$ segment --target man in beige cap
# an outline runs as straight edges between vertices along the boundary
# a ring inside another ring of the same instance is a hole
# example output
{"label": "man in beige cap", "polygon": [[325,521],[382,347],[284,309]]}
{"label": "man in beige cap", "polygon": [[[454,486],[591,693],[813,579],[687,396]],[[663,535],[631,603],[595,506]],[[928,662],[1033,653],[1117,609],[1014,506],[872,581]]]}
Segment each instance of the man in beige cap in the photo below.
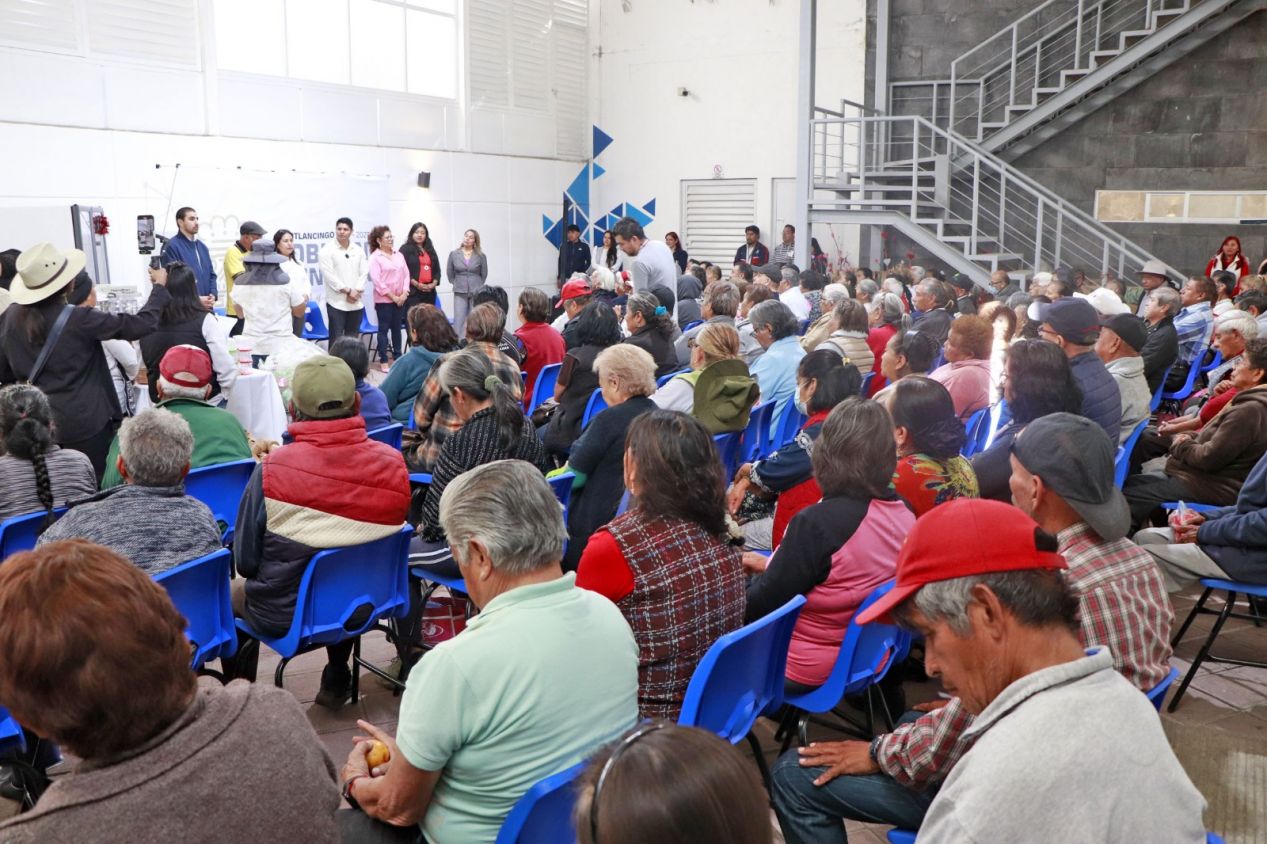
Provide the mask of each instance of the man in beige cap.
{"label": "man in beige cap", "polygon": [[[254,631],[267,636],[282,636],[291,628],[299,587],[310,560],[319,550],[366,543],[395,534],[405,523],[411,498],[408,472],[399,449],[368,439],[353,373],[344,360],[323,354],[303,361],[294,371],[290,409],[294,421],[287,427],[293,442],[271,451],[253,473],[242,499],[233,543],[235,566],[243,578],[234,582],[233,603],[235,615],[246,620]],[[316,704],[339,709],[348,699],[353,679],[348,664],[353,645],[352,639],[327,647],[328,658]],[[246,636],[237,656],[227,665],[225,673],[254,680],[259,642]]]}
{"label": "man in beige cap", "polygon": [[1168,283],[1168,275],[1166,265],[1158,260],[1150,260],[1145,262],[1138,273],[1140,285],[1143,291],[1136,313],[1137,316],[1145,317],[1145,310],[1147,305],[1148,293]]}

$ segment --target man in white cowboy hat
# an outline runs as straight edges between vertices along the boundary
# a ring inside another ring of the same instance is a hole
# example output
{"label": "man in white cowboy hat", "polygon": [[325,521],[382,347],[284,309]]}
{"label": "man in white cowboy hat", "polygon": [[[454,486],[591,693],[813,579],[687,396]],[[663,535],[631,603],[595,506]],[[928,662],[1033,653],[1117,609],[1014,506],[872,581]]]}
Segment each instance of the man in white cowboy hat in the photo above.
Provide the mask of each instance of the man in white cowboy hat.
{"label": "man in white cowboy hat", "polygon": [[1140,285],[1144,291],[1142,295],[1136,312],[1137,316],[1144,317],[1147,306],[1148,293],[1160,287],[1169,283],[1166,265],[1158,259],[1145,261],[1138,274]]}
{"label": "man in white cowboy hat", "polygon": [[17,261],[17,274],[10,287],[14,302],[0,320],[0,385],[25,380],[45,391],[53,411],[57,442],[63,447],[80,451],[90,458],[100,480],[108,450],[123,414],[100,343],[109,339],[137,340],[155,330],[163,307],[170,301],[164,269],[151,273],[154,285],[143,308],[137,314],[109,314],[94,308],[70,307],[64,295],[77,274],[85,267],[85,253],[76,249],[63,253],[49,243],[40,243],[21,253]]}

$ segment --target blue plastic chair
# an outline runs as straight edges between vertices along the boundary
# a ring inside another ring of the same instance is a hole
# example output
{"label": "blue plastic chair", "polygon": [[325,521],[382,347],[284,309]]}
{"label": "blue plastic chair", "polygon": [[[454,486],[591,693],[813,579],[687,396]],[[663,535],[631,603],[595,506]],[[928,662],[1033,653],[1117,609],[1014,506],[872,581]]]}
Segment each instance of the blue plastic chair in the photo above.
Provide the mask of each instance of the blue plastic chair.
{"label": "blue plastic chair", "polygon": [[429,485],[432,480],[432,473],[409,473],[409,479],[411,484]]}
{"label": "blue plastic chair", "polygon": [[[1252,607],[1250,612],[1234,612],[1237,595],[1267,599],[1267,586],[1212,578],[1201,578],[1199,582],[1204,587],[1204,591],[1177,632],[1172,639],[1172,648],[1179,643],[1198,614],[1216,615],[1217,618],[1166,710],[1173,713],[1203,663],[1211,662],[1258,668],[1267,668],[1267,662],[1230,657],[1217,656],[1211,653],[1212,646],[1229,617],[1252,621],[1257,624],[1264,620]],[[1206,609],[1205,604],[1215,590],[1226,592],[1225,602],[1221,610]]]}
{"label": "blue plastic chair", "polygon": [[[791,728],[794,718],[800,745],[808,744],[807,729],[810,714],[830,712],[848,695],[866,693],[868,697],[867,730],[872,733],[872,692],[896,661],[901,652],[909,647],[908,634],[894,625],[876,622],[859,626],[852,617],[846,629],[833,669],[821,686],[803,694],[786,697],[783,701],[787,708],[784,718],[785,739],[783,749],[789,747],[793,736]],[[891,590],[894,582],[890,580],[875,588],[857,609],[859,613]],[[893,728],[892,716],[881,698],[881,706],[888,730]]]}
{"label": "blue plastic chair", "polygon": [[684,333],[689,331],[703,324],[704,320],[700,319],[699,320],[689,321],[686,325],[682,327],[682,332]]}
{"label": "blue plastic chair", "polygon": [[[370,338],[368,348],[372,356],[376,348],[378,331],[377,326],[368,320],[367,309],[362,308],[362,319],[359,332],[363,340],[366,335]],[[437,304],[439,300],[437,296]]]}
{"label": "blue plastic chair", "polygon": [[713,439],[727,479],[733,477],[739,465],[741,440],[741,432],[715,434]]}
{"label": "blue plastic chair", "polygon": [[866,397],[870,388],[876,372],[872,371],[863,374],[859,393],[860,396]]}
{"label": "blue plastic chair", "polygon": [[679,375],[687,373],[691,371],[689,368],[686,368],[669,373],[656,379],[656,383],[657,389],[661,388],[671,380]]}
{"label": "blue plastic chair", "polygon": [[186,477],[184,485],[186,494],[206,504],[217,521],[226,525],[222,540],[227,546],[231,541],[235,528],[241,500],[257,464],[253,458],[191,470]]}
{"label": "blue plastic chair", "polygon": [[1206,348],[1201,348],[1189,363],[1185,384],[1180,389],[1173,391],[1164,391],[1164,381],[1163,385],[1163,399],[1180,401],[1185,400],[1191,396],[1195,388],[1195,381],[1201,370],[1200,362],[1202,361]]}
{"label": "blue plastic chair", "polygon": [[622,515],[628,510],[631,499],[631,495],[627,489],[623,494],[619,504],[615,515],[618,516]]}
{"label": "blue plastic chair", "polygon": [[1165,390],[1165,383],[1174,365],[1167,368],[1163,374],[1158,387],[1154,392],[1150,402],[1150,413],[1156,413],[1162,401]]}
{"label": "blue plastic chair", "polygon": [[556,498],[562,506],[565,512],[569,504],[573,485],[575,478],[575,474],[571,472],[566,472],[547,480]]}
{"label": "blue plastic chair", "polygon": [[374,440],[389,445],[398,451],[401,449],[404,426],[400,423],[395,423],[367,432],[367,436],[370,440]]}
{"label": "blue plastic chair", "polygon": [[788,648],[797,618],[806,601],[804,595],[797,595],[780,608],[757,620],[719,638],[698,663],[685,693],[679,724],[706,729],[735,744],[745,739],[749,742],[764,780],[768,783],[769,773],[759,743],[749,731],[762,712],[775,707],[782,701]]}
{"label": "blue plastic chair", "polygon": [[1115,461],[1115,473],[1114,480],[1116,488],[1121,489],[1126,479],[1129,468],[1130,456],[1138,440],[1150,421],[1146,418],[1137,425],[1124,443],[1119,447]]}
{"label": "blue plastic chair", "polygon": [[359,699],[359,667],[391,680],[378,668],[360,660],[360,637],[383,619],[402,617],[408,613],[410,598],[408,579],[408,548],[414,529],[406,524],[389,536],[363,544],[320,551],[314,555],[305,570],[298,589],[296,605],[290,629],[282,636],[272,637],[256,632],[244,619],[237,619],[238,629],[272,649],[282,657],[275,672],[274,685],[282,687],[285,667],[293,657],[321,647],[354,639],[351,700]]}
{"label": "blue plastic chair", "polygon": [[221,306],[217,306],[213,308],[213,313],[218,316],[227,316],[227,311],[225,307]]}
{"label": "blue plastic chair", "polygon": [[329,341],[329,333],[317,301],[310,300],[307,305],[303,334],[303,339],[313,341]]}
{"label": "blue plastic chair", "polygon": [[990,407],[988,417],[978,428],[974,449],[974,454],[987,450],[992,444],[995,436],[1003,425],[1003,420],[1011,417],[1005,398]]}
{"label": "blue plastic chair", "polygon": [[591,395],[587,403],[583,414],[582,423],[582,430],[587,427],[593,417],[597,415],[608,407],[603,397],[601,388],[596,388]]}
{"label": "blue plastic chair", "polygon": [[751,463],[766,453],[768,442],[768,434],[775,407],[775,402],[767,401],[756,405],[751,409],[749,423],[741,438],[740,463]]}
{"label": "blue plastic chair", "polygon": [[769,449],[770,453],[773,453],[795,438],[800,429],[808,418],[799,411],[789,398],[777,423],[777,431],[772,431]]}
{"label": "blue plastic chair", "polygon": [[157,574],[152,578],[166,590],[173,603],[187,621],[186,634],[194,649],[192,668],[197,672],[210,660],[233,655],[237,648],[237,636],[230,595],[231,551],[225,548]]}
{"label": "blue plastic chair", "polygon": [[1220,348],[1215,348],[1213,358],[1207,363],[1201,364],[1200,371],[1203,375],[1222,365],[1223,359]]}
{"label": "blue plastic chair", "polygon": [[915,831],[896,829],[892,829],[887,834],[887,839],[890,844],[915,844],[917,834]]}
{"label": "blue plastic chair", "polygon": [[0,707],[0,753],[6,753],[13,750],[25,751],[25,737],[22,729],[4,707]]}
{"label": "blue plastic chair", "polygon": [[808,318],[798,321],[798,326],[796,332],[798,336],[804,336],[808,329],[810,322]]}
{"label": "blue plastic chair", "polygon": [[[40,531],[40,527],[47,514],[44,510],[38,512],[12,517],[0,523],[0,562],[17,552],[34,550]],[[61,507],[53,510],[55,520],[65,513],[67,508]]]}
{"label": "blue plastic chair", "polygon": [[965,424],[966,439],[961,451],[961,456],[969,458],[978,452],[980,441],[984,438],[982,429],[989,424],[991,408],[987,407],[973,413]]}
{"label": "blue plastic chair", "polygon": [[561,363],[543,366],[538,374],[532,390],[531,399],[527,409],[529,415],[538,407],[548,399],[553,398],[553,394],[561,369]]}
{"label": "blue plastic chair", "polygon": [[1162,706],[1168,691],[1180,674],[1178,668],[1171,668],[1167,676],[1152,689],[1145,694],[1158,712],[1161,712]]}
{"label": "blue plastic chair", "polygon": [[494,844],[575,844],[577,837],[572,820],[572,814],[577,798],[575,782],[587,763],[581,762],[565,770],[541,780],[517,801],[500,828]]}

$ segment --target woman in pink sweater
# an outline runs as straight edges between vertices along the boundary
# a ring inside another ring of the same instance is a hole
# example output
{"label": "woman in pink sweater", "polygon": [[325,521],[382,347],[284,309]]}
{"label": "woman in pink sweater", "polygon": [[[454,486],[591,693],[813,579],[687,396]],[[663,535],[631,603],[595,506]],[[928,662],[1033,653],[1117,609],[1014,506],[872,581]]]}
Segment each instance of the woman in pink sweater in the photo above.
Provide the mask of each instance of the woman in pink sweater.
{"label": "woman in pink sweater", "polygon": [[952,321],[943,350],[946,363],[931,372],[929,377],[946,387],[951,396],[956,414],[965,421],[977,411],[989,406],[991,402],[991,356],[994,339],[993,325],[984,318],[974,315],[963,315]]}
{"label": "woman in pink sweater", "polygon": [[[386,372],[389,368],[389,361],[399,358],[402,351],[401,334],[405,315],[404,306],[409,290],[409,272],[404,256],[394,248],[394,237],[388,226],[378,226],[371,230],[368,240],[372,252],[369,262],[369,275],[373,285],[373,296],[378,325],[378,352],[381,371]],[[390,335],[390,358],[388,351],[388,339]]]}
{"label": "woman in pink sweater", "polygon": [[850,620],[866,597],[878,586],[893,577],[901,542],[916,520],[911,510],[895,496],[890,483],[897,462],[892,420],[881,404],[853,397],[836,406],[827,417],[811,457],[814,475],[824,493],[822,501],[799,512],[791,521],[782,541],[763,572],[748,586],[745,620],[750,622],[764,616],[800,593],[807,599],[794,628],[786,668],[786,688],[789,694],[799,694],[824,683],[835,664]]}

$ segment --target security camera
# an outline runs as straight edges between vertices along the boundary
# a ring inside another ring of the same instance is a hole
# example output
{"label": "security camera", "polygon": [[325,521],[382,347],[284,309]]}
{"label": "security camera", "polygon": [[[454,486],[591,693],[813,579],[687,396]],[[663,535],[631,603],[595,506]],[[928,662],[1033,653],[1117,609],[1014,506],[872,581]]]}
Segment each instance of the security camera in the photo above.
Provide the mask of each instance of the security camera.
{"label": "security camera", "polygon": [[690,95],[690,93],[688,89],[684,87],[677,87],[677,95],[681,97],[686,97]]}

